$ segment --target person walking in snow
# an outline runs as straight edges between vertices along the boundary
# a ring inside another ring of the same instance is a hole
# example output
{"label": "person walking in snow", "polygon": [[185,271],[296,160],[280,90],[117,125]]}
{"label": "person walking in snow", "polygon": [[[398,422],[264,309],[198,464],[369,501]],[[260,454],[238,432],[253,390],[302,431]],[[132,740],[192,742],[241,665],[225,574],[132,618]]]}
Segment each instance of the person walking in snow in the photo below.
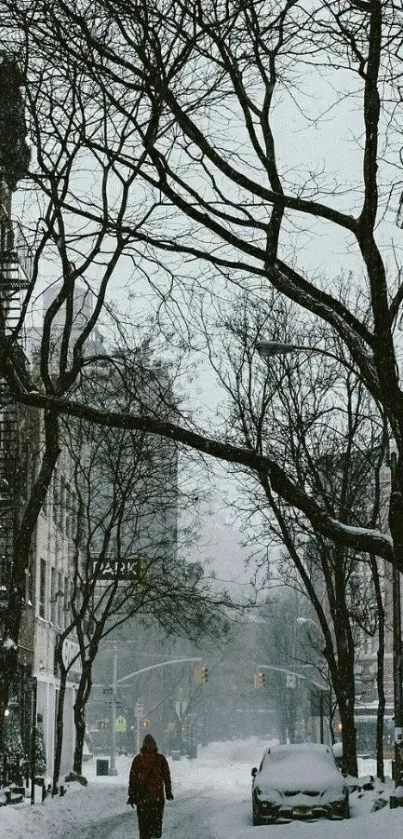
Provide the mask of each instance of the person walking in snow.
{"label": "person walking in snow", "polygon": [[140,751],[134,758],[130,770],[128,792],[128,803],[137,807],[137,813],[139,832],[139,839],[159,839],[162,835],[162,825],[165,799],[173,800],[170,771],[167,759],[163,754],[159,753],[155,739],[148,733],[144,738]]}

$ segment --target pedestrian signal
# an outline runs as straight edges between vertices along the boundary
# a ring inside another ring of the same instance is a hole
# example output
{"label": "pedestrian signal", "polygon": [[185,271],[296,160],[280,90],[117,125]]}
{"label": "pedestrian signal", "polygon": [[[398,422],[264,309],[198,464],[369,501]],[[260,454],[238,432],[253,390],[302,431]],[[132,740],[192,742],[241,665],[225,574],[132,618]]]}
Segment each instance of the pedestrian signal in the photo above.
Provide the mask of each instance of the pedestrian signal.
{"label": "pedestrian signal", "polygon": [[143,728],[148,728],[150,725],[150,721],[147,719],[142,719],[140,722],[140,727]]}
{"label": "pedestrian signal", "polygon": [[254,687],[257,688],[261,688],[265,686],[265,674],[262,672],[258,672],[254,674]]}

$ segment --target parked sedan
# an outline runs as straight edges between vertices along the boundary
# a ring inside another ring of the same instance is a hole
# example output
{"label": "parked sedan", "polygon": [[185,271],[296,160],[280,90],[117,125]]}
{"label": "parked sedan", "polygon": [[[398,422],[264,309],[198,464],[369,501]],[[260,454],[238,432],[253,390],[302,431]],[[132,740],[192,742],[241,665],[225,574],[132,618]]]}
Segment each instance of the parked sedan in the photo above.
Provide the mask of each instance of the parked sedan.
{"label": "parked sedan", "polygon": [[349,791],[345,779],[337,767],[332,749],[325,745],[308,743],[271,746],[265,751],[259,769],[252,768],[252,812],[254,825],[269,824],[281,819],[322,817],[335,818],[349,818]]}

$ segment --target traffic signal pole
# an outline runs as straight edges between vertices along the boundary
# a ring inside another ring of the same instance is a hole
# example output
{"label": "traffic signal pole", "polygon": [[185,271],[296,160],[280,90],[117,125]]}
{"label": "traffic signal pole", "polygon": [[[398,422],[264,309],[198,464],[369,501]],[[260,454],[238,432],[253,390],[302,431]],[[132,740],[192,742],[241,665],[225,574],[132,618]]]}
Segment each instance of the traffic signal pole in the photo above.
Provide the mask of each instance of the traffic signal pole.
{"label": "traffic signal pole", "polygon": [[[201,657],[178,658],[148,666],[135,671],[117,680],[117,657],[118,653],[117,646],[115,643],[113,650],[112,682],[111,686],[112,690],[111,707],[111,741],[110,766],[108,774],[115,777],[118,773],[116,767],[116,730],[117,708],[117,689],[118,685],[139,675],[154,670],[181,663],[202,661]],[[137,722],[137,751],[139,751],[140,733],[140,720],[138,717]],[[208,675],[208,671],[205,667],[205,681],[207,681]]]}
{"label": "traffic signal pole", "polygon": [[264,687],[266,682],[264,676],[264,672],[265,670],[283,673],[289,678],[293,680],[294,689],[297,684],[297,680],[302,680],[310,684],[314,685],[317,690],[319,690],[319,711],[320,731],[319,735],[321,744],[324,742],[324,701],[323,692],[327,691],[327,687],[304,675],[297,673],[290,669],[274,665],[262,664],[258,664],[259,671],[254,673],[254,687],[259,688]]}
{"label": "traffic signal pole", "polygon": [[155,664],[142,668],[131,673],[117,680],[116,684],[118,685],[134,677],[143,673],[162,668],[168,666],[180,663],[193,662],[198,662],[202,661],[202,657],[193,657],[189,658],[183,658],[175,659]]}

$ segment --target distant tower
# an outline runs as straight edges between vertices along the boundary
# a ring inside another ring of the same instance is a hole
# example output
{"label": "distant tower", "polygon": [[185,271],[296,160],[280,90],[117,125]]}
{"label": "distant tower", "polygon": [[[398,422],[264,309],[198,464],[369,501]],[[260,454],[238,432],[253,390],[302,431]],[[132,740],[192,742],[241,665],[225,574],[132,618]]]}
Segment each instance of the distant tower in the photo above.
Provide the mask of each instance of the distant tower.
{"label": "distant tower", "polygon": [[[76,281],[74,288],[73,309],[72,336],[75,337],[80,334],[87,324],[92,314],[94,305],[94,296],[92,291],[82,282]],[[45,314],[49,307],[60,291],[62,287],[62,281],[57,281],[48,287],[44,293],[43,298],[43,313]],[[62,330],[65,322],[65,303],[56,315],[53,321],[53,326],[56,332]]]}

